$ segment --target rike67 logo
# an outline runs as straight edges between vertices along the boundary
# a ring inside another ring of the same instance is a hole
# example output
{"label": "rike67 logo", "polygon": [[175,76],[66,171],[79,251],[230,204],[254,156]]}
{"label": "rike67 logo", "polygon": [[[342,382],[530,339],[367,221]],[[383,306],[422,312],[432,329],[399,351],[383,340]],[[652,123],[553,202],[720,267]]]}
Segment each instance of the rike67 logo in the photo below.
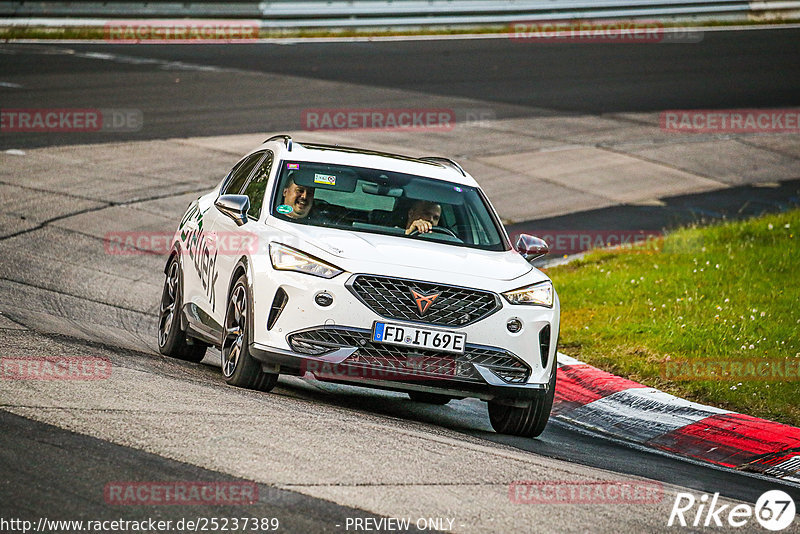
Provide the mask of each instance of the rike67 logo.
{"label": "rike67 logo", "polygon": [[770,490],[761,495],[753,506],[746,504],[733,505],[729,504],[719,504],[719,493],[714,493],[712,497],[705,493],[698,499],[690,493],[677,493],[667,524],[670,527],[674,525],[697,527],[742,527],[751,523],[753,517],[764,528],[771,531],[783,531],[792,525],[796,512],[795,502],[788,494],[780,490]]}

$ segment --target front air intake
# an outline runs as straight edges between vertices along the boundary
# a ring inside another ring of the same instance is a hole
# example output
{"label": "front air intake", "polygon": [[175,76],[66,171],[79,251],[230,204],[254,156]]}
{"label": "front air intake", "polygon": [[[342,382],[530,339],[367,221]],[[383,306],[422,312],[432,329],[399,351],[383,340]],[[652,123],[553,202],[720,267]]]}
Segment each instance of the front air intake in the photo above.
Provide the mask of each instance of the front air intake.
{"label": "front air intake", "polygon": [[546,368],[548,363],[549,357],[550,342],[551,334],[551,327],[548,323],[539,333],[540,355],[542,366],[544,368]]}
{"label": "front air intake", "polygon": [[279,288],[276,293],[272,303],[268,319],[267,327],[268,331],[272,329],[286,305],[288,301],[288,296],[283,288]]}

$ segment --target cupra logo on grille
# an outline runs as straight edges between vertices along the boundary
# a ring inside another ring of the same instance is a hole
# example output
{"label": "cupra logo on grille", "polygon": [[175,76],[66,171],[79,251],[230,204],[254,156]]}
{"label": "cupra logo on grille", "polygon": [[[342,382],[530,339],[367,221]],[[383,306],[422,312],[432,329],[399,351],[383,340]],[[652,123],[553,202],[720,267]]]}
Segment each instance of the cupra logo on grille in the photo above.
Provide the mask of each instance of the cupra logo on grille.
{"label": "cupra logo on grille", "polygon": [[433,293],[429,295],[424,295],[420,293],[415,289],[411,288],[410,290],[415,301],[416,302],[419,313],[420,316],[424,315],[436,299],[441,293]]}

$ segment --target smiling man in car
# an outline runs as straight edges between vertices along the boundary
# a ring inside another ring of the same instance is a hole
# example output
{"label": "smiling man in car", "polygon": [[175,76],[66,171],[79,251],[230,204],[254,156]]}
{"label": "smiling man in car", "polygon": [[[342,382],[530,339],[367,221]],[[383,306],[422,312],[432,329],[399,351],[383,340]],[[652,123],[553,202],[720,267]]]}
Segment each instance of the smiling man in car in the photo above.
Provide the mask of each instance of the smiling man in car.
{"label": "smiling man in car", "polygon": [[283,204],[293,208],[286,215],[291,218],[298,219],[304,218],[308,216],[313,206],[314,196],[314,188],[297,185],[292,178],[283,191]]}

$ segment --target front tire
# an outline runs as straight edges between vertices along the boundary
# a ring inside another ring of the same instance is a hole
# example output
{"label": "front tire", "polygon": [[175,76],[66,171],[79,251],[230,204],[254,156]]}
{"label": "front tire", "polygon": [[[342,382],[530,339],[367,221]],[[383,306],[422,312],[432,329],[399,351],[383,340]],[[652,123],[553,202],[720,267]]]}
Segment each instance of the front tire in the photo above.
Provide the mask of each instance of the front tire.
{"label": "front tire", "polygon": [[173,256],[166,269],[167,273],[163,290],[159,314],[158,331],[159,351],[164,355],[196,363],[201,361],[205,355],[207,346],[200,342],[189,343],[185,332],[181,327],[180,316],[183,302],[182,287],[182,273],[177,256]]}
{"label": "front tire", "polygon": [[554,367],[552,376],[548,383],[548,389],[545,394],[535,399],[528,405],[524,407],[515,407],[501,404],[492,401],[488,401],[488,411],[491,424],[495,431],[499,433],[533,438],[539,436],[545,428],[548,422],[554,398],[557,372]]}
{"label": "front tire", "polygon": [[243,275],[238,278],[233,287],[228,298],[221,349],[221,355],[222,371],[227,383],[234,386],[262,391],[270,391],[277,384],[278,374],[264,373],[260,363],[249,354],[250,335],[249,330],[249,318],[251,310],[248,294],[247,278]]}

